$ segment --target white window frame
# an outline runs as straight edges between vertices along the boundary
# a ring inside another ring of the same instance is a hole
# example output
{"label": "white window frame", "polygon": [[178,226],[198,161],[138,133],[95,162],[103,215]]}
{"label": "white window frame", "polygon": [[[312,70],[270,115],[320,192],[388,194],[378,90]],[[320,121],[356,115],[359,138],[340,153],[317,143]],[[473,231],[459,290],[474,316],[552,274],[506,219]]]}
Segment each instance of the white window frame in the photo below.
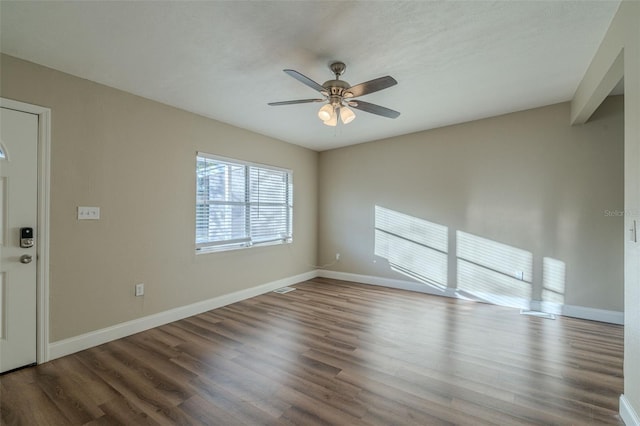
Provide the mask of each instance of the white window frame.
{"label": "white window frame", "polygon": [[[256,246],[287,244],[293,242],[293,171],[289,169],[257,163],[250,162],[203,152],[196,152],[196,177],[195,228],[195,253],[199,254],[248,248]],[[236,166],[240,166],[245,168],[245,200],[241,205],[245,206],[245,229],[247,236],[246,238],[241,238],[218,241],[198,242],[198,227],[197,223],[198,209],[200,205],[198,198],[198,186],[197,165],[200,158],[210,159],[219,161]],[[251,237],[251,206],[255,206],[255,203],[251,201],[250,171],[252,169],[272,170],[285,173],[286,179],[285,186],[286,198],[285,202],[286,212],[287,231],[286,235],[268,240],[254,241]]]}

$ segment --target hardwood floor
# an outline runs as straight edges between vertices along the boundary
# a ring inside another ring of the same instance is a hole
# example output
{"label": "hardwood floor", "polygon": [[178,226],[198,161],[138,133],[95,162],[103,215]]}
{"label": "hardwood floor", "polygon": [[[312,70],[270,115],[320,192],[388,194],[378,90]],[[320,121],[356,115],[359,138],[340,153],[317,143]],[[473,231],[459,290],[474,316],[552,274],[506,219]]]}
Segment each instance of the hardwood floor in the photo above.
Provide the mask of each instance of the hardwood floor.
{"label": "hardwood floor", "polygon": [[0,415],[2,425],[111,425],[115,424],[296,425],[334,424],[339,425],[587,425],[622,424],[618,416],[618,399],[622,391],[623,327],[562,317],[556,321],[521,315],[514,309],[321,278],[296,285],[297,290],[286,294],[269,293],[30,368],[0,376]]}

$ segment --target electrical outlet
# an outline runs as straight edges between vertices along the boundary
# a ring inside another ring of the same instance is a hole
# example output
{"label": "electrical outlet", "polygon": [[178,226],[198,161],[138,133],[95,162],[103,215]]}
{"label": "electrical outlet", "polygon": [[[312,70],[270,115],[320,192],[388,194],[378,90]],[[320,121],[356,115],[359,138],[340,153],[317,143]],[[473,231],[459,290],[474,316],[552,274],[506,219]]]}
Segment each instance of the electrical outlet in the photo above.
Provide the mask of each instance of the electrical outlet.
{"label": "electrical outlet", "polygon": [[144,283],[140,283],[135,285],[135,295],[136,297],[145,295],[144,294]]}
{"label": "electrical outlet", "polygon": [[336,261],[339,261],[340,259],[340,253],[336,253],[335,257]]}

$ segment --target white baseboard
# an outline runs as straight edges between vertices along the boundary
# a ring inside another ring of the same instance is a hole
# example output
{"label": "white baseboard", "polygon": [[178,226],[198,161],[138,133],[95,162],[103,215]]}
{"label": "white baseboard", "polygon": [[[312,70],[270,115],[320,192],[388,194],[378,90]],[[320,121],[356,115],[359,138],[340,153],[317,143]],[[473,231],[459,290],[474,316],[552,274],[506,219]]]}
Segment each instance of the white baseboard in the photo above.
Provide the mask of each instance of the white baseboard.
{"label": "white baseboard", "polygon": [[184,306],[136,319],[74,337],[50,343],[48,361],[102,344],[175,321],[263,294],[281,287],[293,285],[317,277],[317,271],[313,270],[302,274],[278,280],[192,304]]}
{"label": "white baseboard", "polygon": [[455,289],[442,289],[438,287],[409,281],[372,276],[349,273],[329,270],[318,270],[318,277],[328,278],[380,286],[412,291],[442,296],[455,297]]}
{"label": "white baseboard", "polygon": [[623,325],[624,323],[624,313],[622,312],[580,306],[570,305],[562,305],[562,309],[560,315],[608,323]]}
{"label": "white baseboard", "polygon": [[[143,331],[243,300],[286,286],[292,285],[318,277],[329,278],[400,289],[455,298],[460,297],[454,289],[444,289],[415,282],[395,279],[327,270],[315,270],[267,283],[185,306],[158,313],[66,339],[50,343],[48,347],[48,361]],[[619,324],[623,324],[623,313],[579,306],[565,305],[559,305],[556,309],[558,314],[584,319]]]}
{"label": "white baseboard", "polygon": [[[524,299],[518,300],[501,297],[489,298],[492,304],[520,308],[525,305],[530,306],[530,309],[537,310],[577,318],[621,325],[624,324],[624,312],[605,310],[581,306],[557,304],[551,304],[547,302],[529,301]],[[454,289],[441,289],[437,287],[410,281],[371,276],[327,270],[319,270],[317,276],[366,284],[382,286],[425,293],[455,298],[469,299],[461,295]],[[504,300],[504,304],[499,302]]]}
{"label": "white baseboard", "polygon": [[620,409],[619,407],[620,416],[626,426],[640,426],[640,415],[636,412],[627,399],[624,394],[620,396]]}

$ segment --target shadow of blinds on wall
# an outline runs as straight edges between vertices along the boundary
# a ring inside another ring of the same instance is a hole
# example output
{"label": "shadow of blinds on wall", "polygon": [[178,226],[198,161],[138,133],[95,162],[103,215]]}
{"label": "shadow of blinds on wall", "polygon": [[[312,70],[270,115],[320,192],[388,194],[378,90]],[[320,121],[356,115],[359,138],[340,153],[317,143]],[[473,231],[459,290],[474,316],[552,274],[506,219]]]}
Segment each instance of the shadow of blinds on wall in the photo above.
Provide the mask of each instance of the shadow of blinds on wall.
{"label": "shadow of blinds on wall", "polygon": [[424,284],[432,286],[441,290],[447,288],[448,227],[376,205],[375,210],[375,243],[374,254],[388,260],[391,269]]}
{"label": "shadow of blinds on wall", "polygon": [[461,296],[480,301],[506,306],[529,309],[532,294],[533,256],[531,252],[461,231],[456,231],[457,261],[457,293]]}

